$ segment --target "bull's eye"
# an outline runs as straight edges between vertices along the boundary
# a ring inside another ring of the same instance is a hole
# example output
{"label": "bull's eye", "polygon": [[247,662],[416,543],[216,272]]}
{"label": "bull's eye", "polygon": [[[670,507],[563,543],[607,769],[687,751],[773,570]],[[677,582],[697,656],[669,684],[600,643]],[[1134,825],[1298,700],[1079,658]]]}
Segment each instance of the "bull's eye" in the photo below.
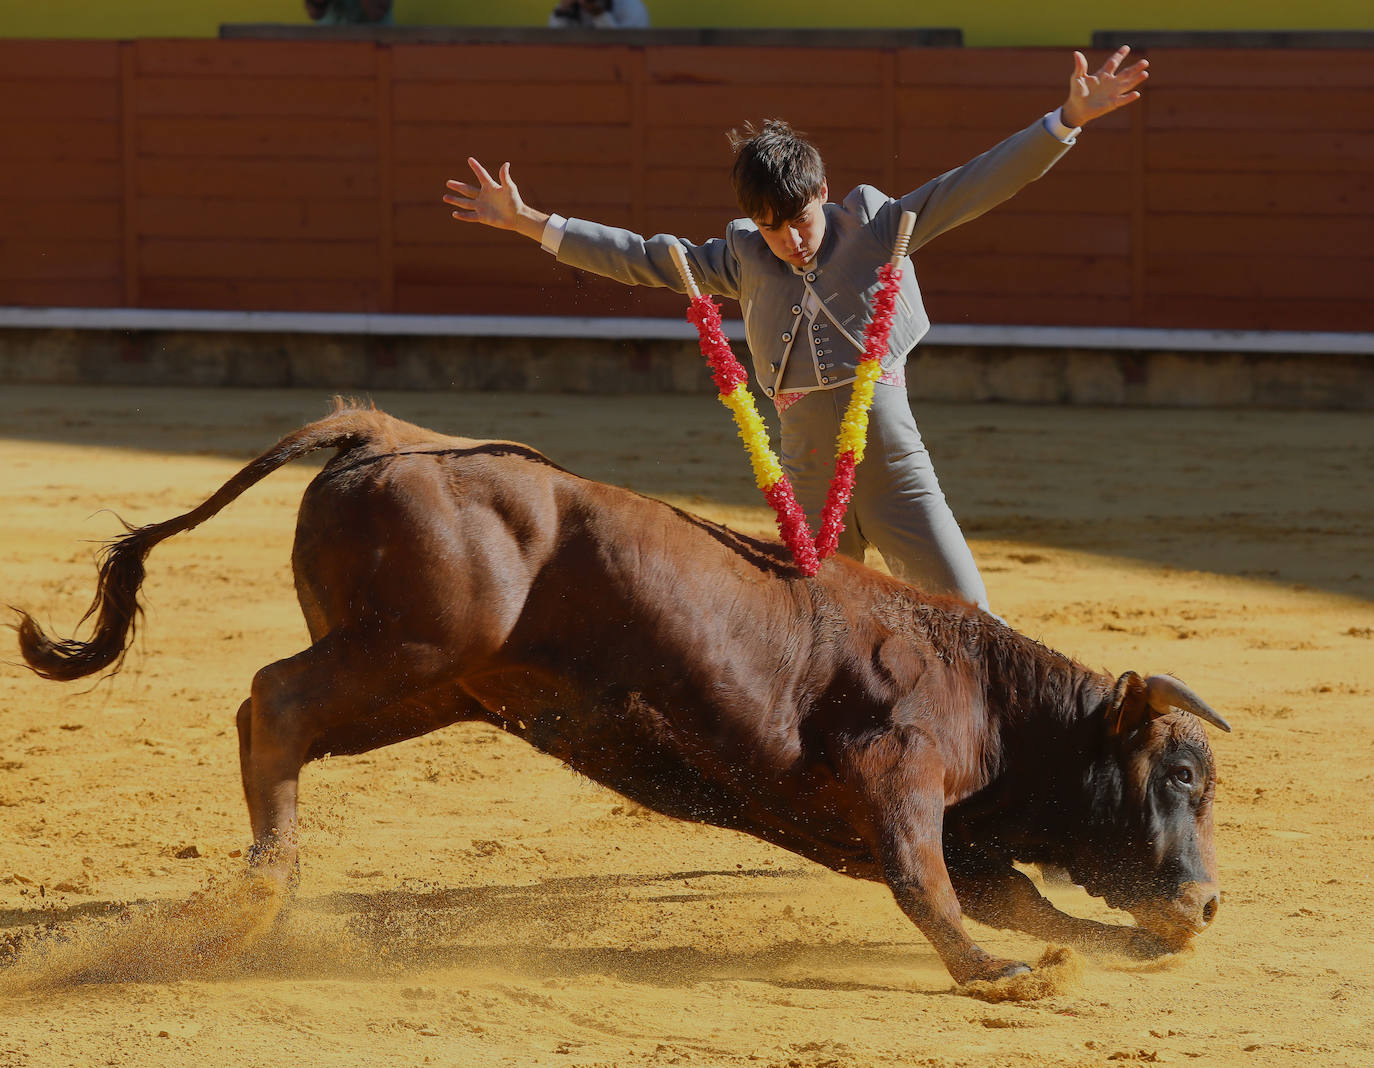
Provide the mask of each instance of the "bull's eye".
{"label": "bull's eye", "polygon": [[1188,786],[1193,783],[1194,777],[1192,769],[1186,766],[1179,765],[1173,768],[1170,773],[1173,780],[1181,785]]}

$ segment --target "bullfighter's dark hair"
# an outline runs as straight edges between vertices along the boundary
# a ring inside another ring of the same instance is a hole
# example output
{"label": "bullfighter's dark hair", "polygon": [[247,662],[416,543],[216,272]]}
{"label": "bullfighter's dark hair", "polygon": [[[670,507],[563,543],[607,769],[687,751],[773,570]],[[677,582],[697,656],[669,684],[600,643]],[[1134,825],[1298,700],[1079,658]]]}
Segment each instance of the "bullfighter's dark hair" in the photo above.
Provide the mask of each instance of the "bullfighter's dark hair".
{"label": "bullfighter's dark hair", "polygon": [[727,135],[735,155],[731,178],[739,206],[746,216],[771,227],[796,217],[809,202],[820,195],[826,183],[824,163],[818,150],[802,134],[781,119],[767,119],[759,127],[747,121],[742,128],[730,130]]}

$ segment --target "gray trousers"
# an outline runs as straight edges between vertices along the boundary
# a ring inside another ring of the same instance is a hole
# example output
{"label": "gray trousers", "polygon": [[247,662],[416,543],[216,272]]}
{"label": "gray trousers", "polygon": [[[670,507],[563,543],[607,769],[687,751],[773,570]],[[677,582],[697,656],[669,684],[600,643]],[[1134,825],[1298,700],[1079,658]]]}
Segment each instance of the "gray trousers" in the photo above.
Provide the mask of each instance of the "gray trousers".
{"label": "gray trousers", "polygon": [[[894,575],[932,592],[954,594],[989,610],[984,583],[962,533],[946,501],[915,422],[905,388],[878,383],[870,415],[865,458],[857,468],[854,494],[839,542],[839,551],[862,561],[866,544],[875,546]],[[810,393],[781,413],[781,462],[813,529],[817,530],[834,469],[836,437],[853,388],[849,385]]]}

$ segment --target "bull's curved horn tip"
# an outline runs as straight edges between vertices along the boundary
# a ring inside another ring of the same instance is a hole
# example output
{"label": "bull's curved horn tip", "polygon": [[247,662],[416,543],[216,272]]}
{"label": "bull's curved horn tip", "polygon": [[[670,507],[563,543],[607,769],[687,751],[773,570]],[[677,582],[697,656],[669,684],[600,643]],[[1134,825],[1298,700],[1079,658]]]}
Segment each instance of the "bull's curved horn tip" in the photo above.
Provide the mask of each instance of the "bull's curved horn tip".
{"label": "bull's curved horn tip", "polygon": [[1191,713],[1206,722],[1228,733],[1232,731],[1230,724],[1195,693],[1179,680],[1169,675],[1150,676],[1146,681],[1147,691],[1147,699],[1151,705],[1161,704]]}

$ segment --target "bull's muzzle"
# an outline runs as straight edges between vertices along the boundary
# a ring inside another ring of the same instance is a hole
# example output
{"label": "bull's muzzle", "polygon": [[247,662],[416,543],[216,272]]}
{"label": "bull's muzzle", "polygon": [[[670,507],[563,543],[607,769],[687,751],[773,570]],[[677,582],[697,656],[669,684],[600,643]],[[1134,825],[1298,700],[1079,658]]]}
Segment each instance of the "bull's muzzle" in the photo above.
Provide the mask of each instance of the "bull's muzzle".
{"label": "bull's muzzle", "polygon": [[1219,889],[1215,883],[1190,882],[1182,885],[1177,896],[1169,900],[1144,903],[1129,910],[1139,925],[1174,949],[1181,949],[1213,922],[1219,909],[1220,899]]}

